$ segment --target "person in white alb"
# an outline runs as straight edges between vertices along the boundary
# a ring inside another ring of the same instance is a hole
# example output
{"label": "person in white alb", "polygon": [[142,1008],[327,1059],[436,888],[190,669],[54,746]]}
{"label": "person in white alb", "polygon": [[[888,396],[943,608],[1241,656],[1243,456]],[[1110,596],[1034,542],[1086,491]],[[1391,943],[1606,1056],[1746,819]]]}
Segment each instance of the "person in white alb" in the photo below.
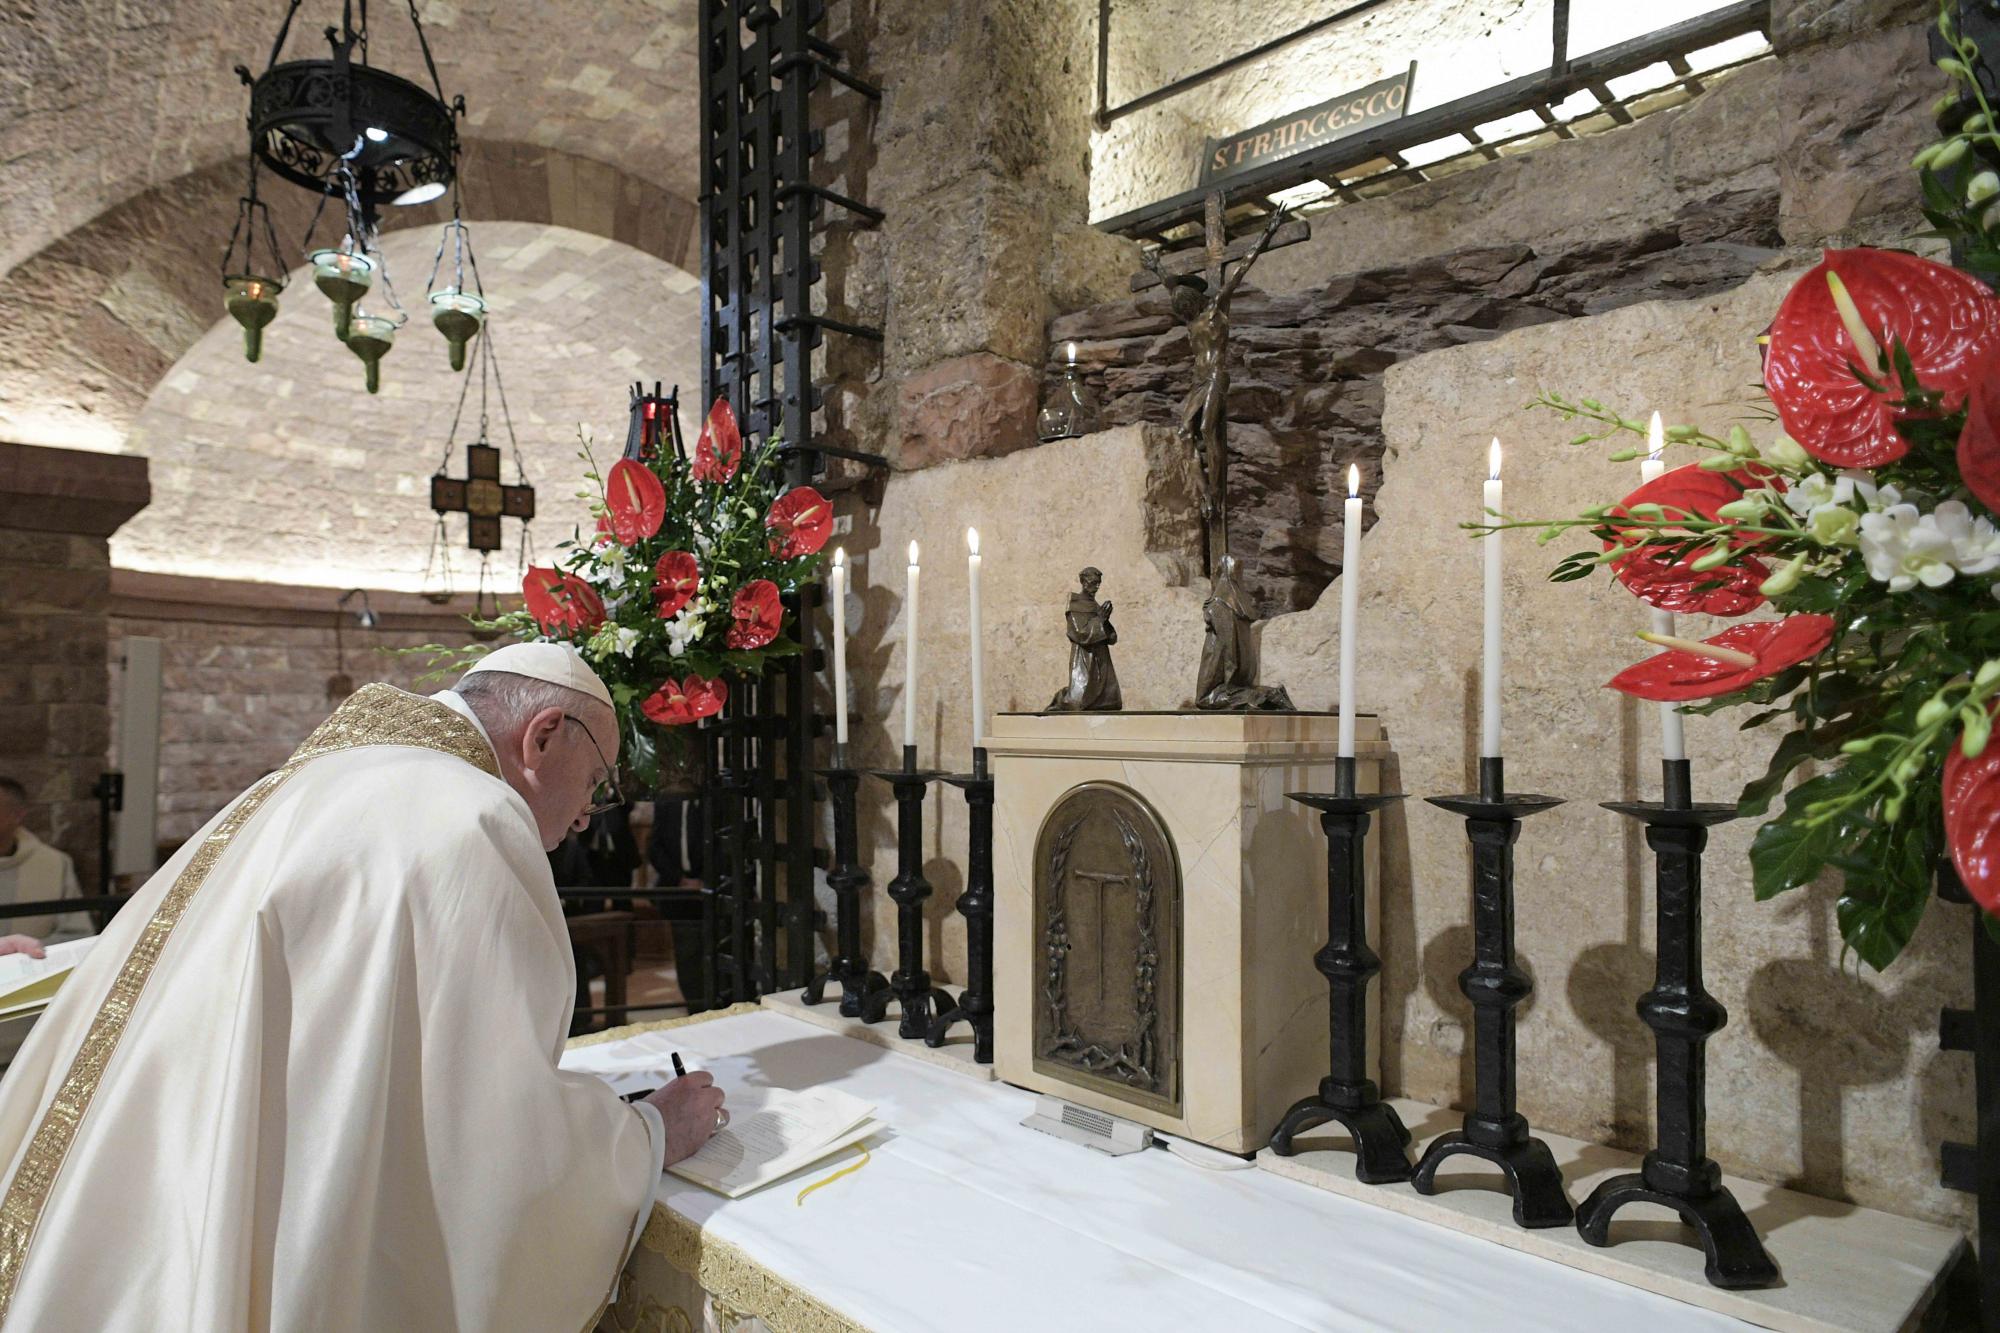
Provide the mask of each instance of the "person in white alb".
{"label": "person in white alb", "polygon": [[569,647],[517,643],[487,656],[452,690],[427,698],[375,683],[353,694],[283,765],[235,799],[125,904],[40,1020],[0,1085],[0,1329],[7,1333],[161,1329],[565,1333],[593,1326],[651,1209],[662,1166],[695,1152],[726,1119],[720,1088],[693,1072],[628,1106],[595,1077],[558,1069],[574,997],[572,952],[545,854],[610,791],[620,734],[608,691]]}
{"label": "person in white alb", "polygon": [[[81,898],[81,890],[70,855],[42,841],[24,825],[30,809],[24,786],[12,778],[0,777],[0,909],[16,904]],[[47,946],[87,936],[92,932],[88,917],[81,912],[0,918],[0,956],[23,953],[41,958]],[[0,1067],[12,1061],[34,1021],[31,1017],[0,1022]]]}

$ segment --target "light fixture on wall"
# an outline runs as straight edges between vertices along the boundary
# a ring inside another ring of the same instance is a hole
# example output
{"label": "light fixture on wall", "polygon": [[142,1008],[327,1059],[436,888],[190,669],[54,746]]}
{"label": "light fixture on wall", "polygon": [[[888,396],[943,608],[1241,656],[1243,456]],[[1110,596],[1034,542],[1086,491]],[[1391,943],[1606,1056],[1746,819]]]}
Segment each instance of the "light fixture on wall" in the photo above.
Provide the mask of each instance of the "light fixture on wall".
{"label": "light fixture on wall", "polygon": [[[250,90],[249,131],[250,183],[223,265],[228,311],[245,329],[246,356],[254,363],[261,354],[261,330],[275,317],[284,269],[265,207],[256,195],[260,167],[321,196],[305,243],[316,286],[332,301],[335,333],[364,364],[367,390],[379,392],[381,361],[393,347],[397,329],[407,320],[379,248],[380,208],[424,203],[441,197],[456,183],[460,148],[456,122],[465,110],[463,97],[446,100],[414,0],[408,11],[429,78],[429,88],[370,65],[366,0],[355,23],[354,0],[343,0],[340,26],[325,29],[331,55],[324,59],[278,60],[302,0],[291,0],[264,71],[255,76],[242,64],[235,71]],[[328,199],[340,199],[345,226],[338,245],[313,247],[312,237]],[[437,321],[453,349],[454,369],[463,365],[463,320]],[[260,223],[271,254],[252,259]],[[374,311],[362,308],[369,298],[380,302]]]}
{"label": "light fixture on wall", "polygon": [[1048,441],[1079,437],[1098,429],[1098,408],[1095,397],[1082,379],[1077,357],[1077,344],[1071,340],[1066,346],[1066,362],[1062,377],[1047,389],[1038,417],[1037,432],[1039,440]]}

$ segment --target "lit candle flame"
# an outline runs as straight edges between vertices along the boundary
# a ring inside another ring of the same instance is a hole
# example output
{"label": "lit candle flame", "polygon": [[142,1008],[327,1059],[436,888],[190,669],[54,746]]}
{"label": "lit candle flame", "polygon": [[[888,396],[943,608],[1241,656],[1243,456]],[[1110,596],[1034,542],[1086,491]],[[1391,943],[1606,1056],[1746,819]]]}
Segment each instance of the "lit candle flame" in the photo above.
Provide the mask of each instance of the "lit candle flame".
{"label": "lit candle flame", "polygon": [[915,566],[919,563],[919,545],[916,540],[912,540],[909,544],[908,553],[908,561],[910,565]]}
{"label": "lit candle flame", "polygon": [[1348,492],[1349,498],[1357,498],[1359,494],[1359,480],[1358,465],[1350,464],[1348,475]]}
{"label": "lit candle flame", "polygon": [[1656,410],[1651,417],[1648,429],[1648,445],[1651,459],[1657,461],[1662,458],[1664,443],[1664,430],[1661,414]]}
{"label": "lit candle flame", "polygon": [[1501,447],[1497,437],[1491,441],[1489,453],[1489,479],[1499,481],[1501,462]]}
{"label": "lit candle flame", "polygon": [[1072,364],[1076,363],[1077,359],[1077,342],[1071,341],[1066,344],[1066,353],[1068,362]]}
{"label": "lit candle flame", "polygon": [[834,551],[832,564],[836,567],[845,567],[845,556],[844,547],[837,546]]}
{"label": "lit candle flame", "polygon": [[979,555],[979,535],[977,529],[973,527],[968,527],[966,535],[967,546],[970,554],[975,556]]}

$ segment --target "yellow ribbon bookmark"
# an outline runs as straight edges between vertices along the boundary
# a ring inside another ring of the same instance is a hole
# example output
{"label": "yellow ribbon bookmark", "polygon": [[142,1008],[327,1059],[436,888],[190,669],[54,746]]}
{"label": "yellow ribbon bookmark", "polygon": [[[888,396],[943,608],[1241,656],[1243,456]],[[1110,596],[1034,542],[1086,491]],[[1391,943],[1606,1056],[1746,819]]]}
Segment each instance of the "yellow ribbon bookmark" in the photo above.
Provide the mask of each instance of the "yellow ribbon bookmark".
{"label": "yellow ribbon bookmark", "polygon": [[858,1145],[861,1156],[859,1160],[803,1188],[797,1196],[796,1204],[801,1207],[806,1196],[821,1188],[858,1171],[870,1162],[871,1156],[869,1151],[864,1145]]}

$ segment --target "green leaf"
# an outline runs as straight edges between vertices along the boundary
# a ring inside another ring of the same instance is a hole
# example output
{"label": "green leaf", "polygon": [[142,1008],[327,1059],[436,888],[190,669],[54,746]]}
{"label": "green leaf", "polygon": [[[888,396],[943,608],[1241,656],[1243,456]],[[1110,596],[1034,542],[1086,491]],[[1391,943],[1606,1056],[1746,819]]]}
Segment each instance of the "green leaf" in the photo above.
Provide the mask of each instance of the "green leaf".
{"label": "green leaf", "polygon": [[1738,814],[1744,817],[1755,817],[1765,814],[1788,777],[1799,765],[1815,757],[1820,748],[1810,730],[1802,728],[1787,733],[1774,750],[1763,775],[1745,785],[1738,798]]}
{"label": "green leaf", "polygon": [[1815,822],[1808,822],[1803,812],[1813,803],[1851,793],[1855,784],[1847,768],[1802,783],[1788,794],[1784,813],[1762,826],[1753,839],[1751,854],[1755,897],[1761,902],[1813,881],[1836,855],[1846,849],[1857,833],[1858,813],[1851,809]]}

